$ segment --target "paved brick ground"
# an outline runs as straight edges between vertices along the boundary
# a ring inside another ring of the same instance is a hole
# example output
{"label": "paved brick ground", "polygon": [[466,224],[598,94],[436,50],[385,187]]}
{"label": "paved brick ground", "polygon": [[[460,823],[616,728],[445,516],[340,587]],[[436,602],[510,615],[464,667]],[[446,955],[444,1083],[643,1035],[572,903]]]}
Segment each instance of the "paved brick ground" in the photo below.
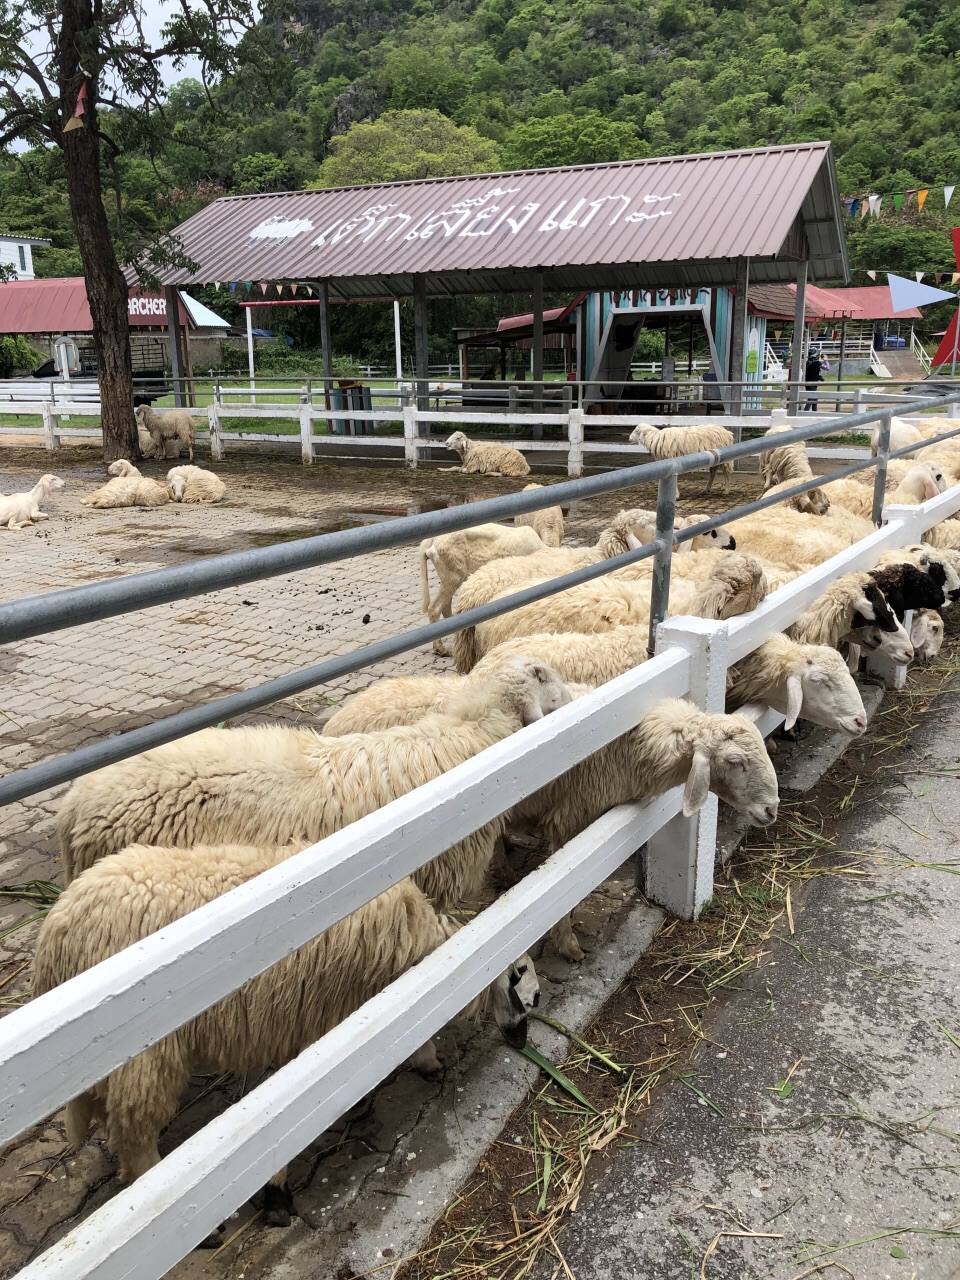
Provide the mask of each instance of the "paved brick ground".
{"label": "paved brick ground", "polygon": [[[420,622],[417,560],[412,548],[402,548],[79,627],[0,649],[0,772],[10,772],[102,738],[395,634]],[[105,480],[97,449],[71,448],[52,457],[34,449],[0,451],[0,493],[25,490],[50,466],[68,483],[48,504],[51,520],[21,533],[0,530],[0,599],[6,600],[191,561],[195,559],[516,490],[519,482],[383,466],[351,467],[322,463],[305,470],[294,455],[232,452],[218,470],[228,483],[228,499],[215,507],[168,506],[156,509],[91,510],[79,500]],[[10,1274],[80,1210],[113,1192],[111,1162],[99,1143],[66,1161],[60,1124],[54,1122],[35,1133],[0,1165],[0,1214],[9,1235],[0,1235],[0,1276]],[[0,811],[0,885],[60,877],[53,828],[61,787]],[[319,724],[347,693],[385,675],[448,670],[450,662],[421,649],[272,707],[249,719]],[[25,995],[35,924],[7,932],[30,909],[14,900],[0,904],[0,1013],[16,1005]],[[654,494],[647,486],[600,499],[569,513],[570,541],[592,541],[610,514],[625,505],[652,505]],[[684,481],[682,509],[703,510],[702,477]],[[752,477],[735,477],[745,496],[756,484]],[[729,505],[735,494],[709,504],[714,511]],[[145,474],[161,474],[157,464],[143,464]],[[23,1172],[45,1169],[35,1180]]]}

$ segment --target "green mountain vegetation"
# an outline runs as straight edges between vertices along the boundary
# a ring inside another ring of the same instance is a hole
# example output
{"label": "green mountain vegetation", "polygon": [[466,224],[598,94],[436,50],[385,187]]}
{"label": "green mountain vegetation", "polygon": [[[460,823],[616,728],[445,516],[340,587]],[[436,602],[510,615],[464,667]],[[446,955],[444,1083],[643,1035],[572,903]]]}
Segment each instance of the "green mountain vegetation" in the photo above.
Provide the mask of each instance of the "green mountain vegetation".
{"label": "green mountain vegetation", "polygon": [[[852,266],[882,270],[952,270],[954,258],[947,231],[954,220],[937,185],[960,183],[960,0],[772,0],[763,6],[742,0],[523,0],[287,0],[265,20],[278,55],[268,91],[227,81],[209,92],[195,80],[182,80],[170,89],[162,142],[121,135],[103,165],[109,217],[127,256],[220,194],[683,153],[828,138],[834,143],[842,195],[934,187],[922,213],[912,204],[896,212],[888,195],[881,217],[848,224]],[[19,154],[0,152],[0,227],[51,237],[55,247],[36,256],[43,275],[75,274],[80,270],[58,151],[38,147]],[[338,318],[338,331],[356,323]]]}

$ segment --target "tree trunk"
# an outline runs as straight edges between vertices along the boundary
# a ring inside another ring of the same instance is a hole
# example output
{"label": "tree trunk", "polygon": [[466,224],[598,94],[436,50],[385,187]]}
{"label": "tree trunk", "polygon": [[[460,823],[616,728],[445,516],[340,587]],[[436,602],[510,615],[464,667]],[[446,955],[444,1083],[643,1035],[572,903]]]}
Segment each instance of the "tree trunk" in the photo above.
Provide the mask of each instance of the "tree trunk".
{"label": "tree trunk", "polygon": [[62,124],[66,124],[74,112],[85,71],[90,73],[81,128],[60,134],[72,220],[83,265],[93,327],[93,338],[98,364],[104,456],[106,463],[122,458],[135,459],[140,457],[134,410],[128,310],[128,286],[116,254],[103,204],[100,168],[100,140],[96,104],[96,70],[99,66],[94,12],[91,0],[62,0],[63,19],[58,47],[59,79]]}

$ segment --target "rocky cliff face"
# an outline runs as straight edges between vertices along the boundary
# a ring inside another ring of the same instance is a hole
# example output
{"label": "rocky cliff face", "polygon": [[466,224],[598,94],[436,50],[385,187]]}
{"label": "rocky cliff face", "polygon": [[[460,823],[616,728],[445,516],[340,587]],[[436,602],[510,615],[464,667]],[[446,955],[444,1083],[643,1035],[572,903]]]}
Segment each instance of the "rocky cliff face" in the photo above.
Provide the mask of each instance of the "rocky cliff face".
{"label": "rocky cliff face", "polygon": [[379,115],[382,108],[382,99],[379,93],[363,80],[349,85],[334,101],[333,109],[327,132],[329,136],[346,133],[354,123],[371,121]]}

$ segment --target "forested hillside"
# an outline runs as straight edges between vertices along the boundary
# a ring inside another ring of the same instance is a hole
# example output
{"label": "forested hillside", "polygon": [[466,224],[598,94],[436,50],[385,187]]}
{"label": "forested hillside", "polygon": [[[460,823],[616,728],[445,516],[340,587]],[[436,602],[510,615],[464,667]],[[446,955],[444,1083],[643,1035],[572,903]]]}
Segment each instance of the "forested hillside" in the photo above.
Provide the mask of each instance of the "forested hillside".
{"label": "forested hillside", "polygon": [[[118,151],[104,167],[110,215],[127,255],[219,194],[455,172],[624,158],[827,138],[836,146],[841,193],[890,192],[960,181],[960,0],[774,0],[764,5],[740,0],[467,0],[448,4],[411,0],[288,0],[269,20],[279,59],[269,84],[223,84],[209,95],[197,81],[181,80],[170,92],[162,144],[147,151],[134,137],[115,136]],[[47,276],[79,272],[57,151],[37,149],[0,158],[0,227],[52,237],[56,249],[38,254],[38,269]],[[920,213],[914,203],[850,225],[853,265],[898,270],[952,269],[952,254],[945,230],[955,219],[935,191]]]}

